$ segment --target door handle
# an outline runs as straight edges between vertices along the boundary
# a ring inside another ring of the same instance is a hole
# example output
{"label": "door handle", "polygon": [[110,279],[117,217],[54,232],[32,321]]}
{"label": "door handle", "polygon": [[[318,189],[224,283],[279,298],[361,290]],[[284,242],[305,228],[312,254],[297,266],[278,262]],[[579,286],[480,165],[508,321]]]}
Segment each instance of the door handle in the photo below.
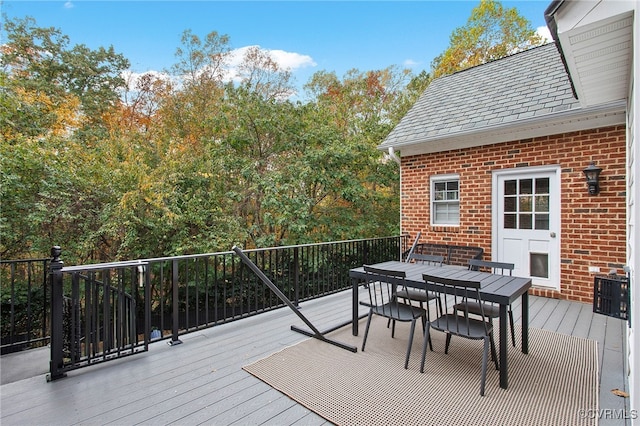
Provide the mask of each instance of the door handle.
{"label": "door handle", "polygon": [[556,233],[554,232],[550,232],[550,237],[552,238],[556,238]]}

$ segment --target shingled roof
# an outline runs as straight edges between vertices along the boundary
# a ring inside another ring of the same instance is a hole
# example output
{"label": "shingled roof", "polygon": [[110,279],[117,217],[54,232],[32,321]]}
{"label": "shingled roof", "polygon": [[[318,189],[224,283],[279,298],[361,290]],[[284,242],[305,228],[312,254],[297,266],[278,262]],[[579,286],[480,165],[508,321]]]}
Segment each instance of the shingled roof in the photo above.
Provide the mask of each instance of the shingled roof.
{"label": "shingled roof", "polygon": [[417,144],[427,144],[437,141],[445,141],[482,131],[486,132],[511,126],[516,123],[580,108],[578,100],[574,98],[571,85],[555,43],[550,43],[491,62],[436,79],[432,82],[414,105],[378,148],[386,150],[389,146],[398,149]]}

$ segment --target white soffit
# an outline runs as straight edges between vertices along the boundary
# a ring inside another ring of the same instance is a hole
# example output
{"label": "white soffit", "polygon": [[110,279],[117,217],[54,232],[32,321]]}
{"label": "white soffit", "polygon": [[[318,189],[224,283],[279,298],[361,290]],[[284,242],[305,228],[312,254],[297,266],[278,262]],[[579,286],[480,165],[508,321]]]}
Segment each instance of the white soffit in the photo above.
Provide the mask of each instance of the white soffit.
{"label": "white soffit", "polygon": [[558,35],[562,49],[579,101],[583,107],[588,107],[628,98],[633,46],[633,1],[609,0],[601,1],[566,1],[555,15]]}

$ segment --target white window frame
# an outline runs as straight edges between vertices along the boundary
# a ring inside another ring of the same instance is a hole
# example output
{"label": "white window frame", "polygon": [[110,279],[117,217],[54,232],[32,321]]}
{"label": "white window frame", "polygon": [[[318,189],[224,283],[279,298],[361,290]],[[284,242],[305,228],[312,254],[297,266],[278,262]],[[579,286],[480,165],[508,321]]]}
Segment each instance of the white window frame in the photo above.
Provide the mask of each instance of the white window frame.
{"label": "white window frame", "polygon": [[[432,226],[460,226],[460,176],[457,174],[449,174],[447,175],[441,175],[431,176],[430,181],[430,220]],[[457,199],[453,200],[436,200],[436,184],[444,182],[451,182],[453,181],[457,181]],[[444,205],[444,206],[457,208],[457,220],[450,220],[439,222],[436,219],[436,205]]]}

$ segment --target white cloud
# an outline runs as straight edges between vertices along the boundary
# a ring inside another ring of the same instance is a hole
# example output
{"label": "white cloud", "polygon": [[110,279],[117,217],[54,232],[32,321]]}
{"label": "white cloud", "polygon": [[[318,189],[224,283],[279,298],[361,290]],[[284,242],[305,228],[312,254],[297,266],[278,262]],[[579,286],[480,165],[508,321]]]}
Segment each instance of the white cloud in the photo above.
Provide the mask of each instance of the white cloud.
{"label": "white cloud", "polygon": [[407,67],[412,68],[420,64],[417,62],[412,59],[406,59],[403,63],[403,65]]}
{"label": "white cloud", "polygon": [[536,33],[544,39],[546,43],[549,43],[553,41],[550,31],[547,26],[541,26],[536,29]]}
{"label": "white cloud", "polygon": [[276,49],[270,50],[264,50],[257,44],[252,46],[246,46],[232,50],[227,60],[227,68],[225,74],[225,79],[229,81],[239,81],[241,77],[237,69],[242,62],[248,50],[254,48],[262,50],[283,70],[287,70],[294,72],[299,69],[309,67],[314,67],[318,65],[310,56]]}
{"label": "white cloud", "polygon": [[65,1],[64,8],[69,9],[73,8],[74,6],[74,5],[71,1],[67,1],[66,3]]}
{"label": "white cloud", "polygon": [[[318,65],[310,56],[297,53],[274,49],[275,50],[264,50],[278,65],[281,69],[293,72],[296,70],[308,67],[314,67]],[[248,50],[252,48],[262,49],[256,45],[254,46],[247,46],[232,50],[226,60],[226,65],[223,77],[224,81],[233,81],[238,82],[241,78],[238,68],[242,62]],[[129,91],[136,92],[137,83],[141,76],[150,74],[159,79],[171,82],[175,88],[179,88],[183,83],[185,76],[173,76],[166,73],[151,70],[143,73],[139,73],[128,70],[121,75],[127,83]]]}
{"label": "white cloud", "polygon": [[[292,71],[302,68],[318,66],[317,64],[310,56],[292,52],[283,51],[283,50],[274,49],[272,50],[264,50],[282,69],[288,69]],[[230,53],[229,63],[233,68],[241,63],[247,51],[252,48],[257,48],[263,50],[259,45],[252,46],[247,46],[235,49],[234,48]]]}
{"label": "white cloud", "polygon": [[249,49],[255,46],[246,46],[241,48],[231,50],[228,58],[226,59],[230,67],[236,68],[242,61],[248,49]]}
{"label": "white cloud", "polygon": [[238,49],[233,49],[227,59],[227,66],[224,74],[224,79],[228,81],[233,81],[238,82],[241,78],[237,68],[241,64],[246,53],[250,48],[260,46],[246,46]]}
{"label": "white cloud", "polygon": [[288,52],[281,50],[269,50],[268,52],[273,60],[280,66],[285,69],[295,70],[299,68],[312,67],[317,66],[316,62],[308,55],[303,55],[293,52]]}

